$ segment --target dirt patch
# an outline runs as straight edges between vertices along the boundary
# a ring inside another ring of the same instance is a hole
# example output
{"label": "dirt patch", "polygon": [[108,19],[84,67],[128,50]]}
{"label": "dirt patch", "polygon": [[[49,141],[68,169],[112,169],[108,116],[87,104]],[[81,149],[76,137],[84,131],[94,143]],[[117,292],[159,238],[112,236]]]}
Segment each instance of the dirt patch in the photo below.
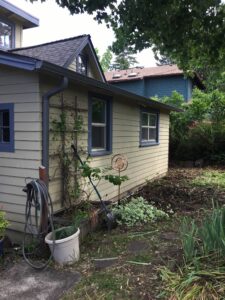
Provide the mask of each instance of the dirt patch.
{"label": "dirt patch", "polygon": [[149,246],[147,242],[140,240],[134,240],[129,243],[127,248],[129,252],[135,253],[139,253],[145,251],[149,249]]}

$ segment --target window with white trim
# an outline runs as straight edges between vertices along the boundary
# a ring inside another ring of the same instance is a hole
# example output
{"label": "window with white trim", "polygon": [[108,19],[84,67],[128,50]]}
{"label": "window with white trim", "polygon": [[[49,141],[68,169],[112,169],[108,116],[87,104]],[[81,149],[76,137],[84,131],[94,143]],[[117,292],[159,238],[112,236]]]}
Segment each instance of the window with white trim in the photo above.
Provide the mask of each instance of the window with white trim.
{"label": "window with white trim", "polygon": [[12,26],[0,20],[0,48],[6,49],[10,49],[12,46]]}
{"label": "window with white trim", "polygon": [[141,136],[140,141],[141,139],[141,145],[151,145],[156,144],[158,143],[159,127],[159,116],[158,112],[148,111],[141,111]]}
{"label": "window with white trim", "polygon": [[111,150],[111,100],[100,96],[93,96],[93,94],[90,98],[90,105],[89,110],[90,108],[89,123],[89,152],[93,155],[101,155],[108,154]]}

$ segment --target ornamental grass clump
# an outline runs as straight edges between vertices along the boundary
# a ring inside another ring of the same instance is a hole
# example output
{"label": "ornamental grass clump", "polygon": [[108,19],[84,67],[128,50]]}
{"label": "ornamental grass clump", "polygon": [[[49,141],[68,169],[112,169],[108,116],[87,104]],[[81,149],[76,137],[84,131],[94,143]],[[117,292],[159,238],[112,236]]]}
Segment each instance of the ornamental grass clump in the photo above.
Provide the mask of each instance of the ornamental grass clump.
{"label": "ornamental grass clump", "polygon": [[149,204],[143,197],[139,197],[135,198],[133,197],[130,201],[124,204],[118,205],[117,206],[113,208],[113,212],[116,216],[118,225],[125,225],[130,227],[136,225],[140,225],[144,223],[153,222],[154,222],[160,219],[168,218],[168,214],[167,214],[163,211],[158,209],[154,206]]}

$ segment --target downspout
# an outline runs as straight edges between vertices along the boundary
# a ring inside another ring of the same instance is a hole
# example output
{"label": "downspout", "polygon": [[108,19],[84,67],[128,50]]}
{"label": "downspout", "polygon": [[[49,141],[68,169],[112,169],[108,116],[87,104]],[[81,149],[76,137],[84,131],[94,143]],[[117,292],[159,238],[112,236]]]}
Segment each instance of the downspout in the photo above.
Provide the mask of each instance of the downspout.
{"label": "downspout", "polygon": [[43,129],[42,127],[42,163],[45,168],[46,168],[47,174],[47,181],[49,178],[49,101],[51,97],[63,91],[68,87],[68,83],[69,81],[67,77],[63,77],[62,81],[61,81],[60,85],[57,86],[53,88],[47,92],[42,96],[42,103],[43,107],[42,118]]}

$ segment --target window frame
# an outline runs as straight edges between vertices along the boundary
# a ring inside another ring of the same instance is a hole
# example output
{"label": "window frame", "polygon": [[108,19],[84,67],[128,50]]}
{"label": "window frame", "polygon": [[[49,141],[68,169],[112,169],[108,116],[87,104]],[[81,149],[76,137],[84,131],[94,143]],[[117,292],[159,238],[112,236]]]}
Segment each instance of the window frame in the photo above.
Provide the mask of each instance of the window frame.
{"label": "window frame", "polygon": [[2,22],[10,26],[11,28],[11,46],[10,44],[9,48],[1,46],[0,45],[0,49],[7,50],[14,48],[15,48],[15,24],[9,21],[3,17],[0,17],[0,22]]}
{"label": "window frame", "polygon": [[[100,94],[93,93],[89,93],[88,108],[88,154],[91,156],[99,156],[108,155],[112,153],[112,97]],[[106,114],[105,128],[106,126],[105,133],[105,149],[96,150],[92,148],[92,107],[93,99],[97,99],[103,101],[104,101],[106,109],[105,116]]]}
{"label": "window frame", "polygon": [[[158,110],[152,109],[148,109],[141,107],[140,112],[140,147],[142,147],[155,146],[160,144],[159,139],[160,120],[160,111]],[[142,121],[142,117],[143,113],[152,114],[156,115],[156,141],[147,140],[147,141],[142,139],[142,127],[143,129]]]}
{"label": "window frame", "polygon": [[[88,59],[87,55],[81,53],[79,54],[78,55],[76,59],[76,71],[80,74],[86,76],[88,75]],[[85,72],[80,72],[80,69],[79,58],[81,58],[83,65],[84,63],[85,68]]]}
{"label": "window frame", "polygon": [[12,103],[9,103],[5,104],[0,104],[0,111],[5,111],[5,110],[9,111],[9,123],[10,137],[10,141],[7,143],[1,142],[0,140],[0,152],[13,152],[15,151],[14,146],[14,104]]}

